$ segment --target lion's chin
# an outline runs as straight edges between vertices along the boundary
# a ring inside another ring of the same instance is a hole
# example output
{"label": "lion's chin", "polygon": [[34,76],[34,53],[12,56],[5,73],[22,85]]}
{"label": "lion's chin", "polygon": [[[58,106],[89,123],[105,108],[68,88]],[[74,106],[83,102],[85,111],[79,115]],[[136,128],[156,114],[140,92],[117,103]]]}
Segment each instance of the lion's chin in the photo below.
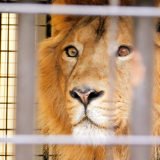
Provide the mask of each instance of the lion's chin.
{"label": "lion's chin", "polygon": [[107,129],[99,128],[93,124],[87,121],[85,121],[73,127],[73,135],[88,136],[95,136],[104,137],[108,135],[114,135],[114,132],[111,130]]}

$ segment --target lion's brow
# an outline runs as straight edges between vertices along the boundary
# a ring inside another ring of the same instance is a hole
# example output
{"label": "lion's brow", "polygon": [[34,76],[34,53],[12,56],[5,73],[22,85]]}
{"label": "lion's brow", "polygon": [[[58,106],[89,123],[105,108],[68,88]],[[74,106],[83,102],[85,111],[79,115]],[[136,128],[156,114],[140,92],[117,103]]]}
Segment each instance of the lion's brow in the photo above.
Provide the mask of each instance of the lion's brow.
{"label": "lion's brow", "polygon": [[99,20],[99,24],[96,30],[97,37],[96,38],[98,41],[100,39],[105,31],[105,24],[106,18],[104,17],[100,17]]}

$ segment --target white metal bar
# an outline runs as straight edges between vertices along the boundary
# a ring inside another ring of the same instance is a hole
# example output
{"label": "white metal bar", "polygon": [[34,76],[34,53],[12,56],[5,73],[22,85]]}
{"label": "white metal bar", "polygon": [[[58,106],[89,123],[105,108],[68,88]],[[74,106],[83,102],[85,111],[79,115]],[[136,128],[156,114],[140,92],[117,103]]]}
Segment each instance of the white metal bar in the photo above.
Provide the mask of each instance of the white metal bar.
{"label": "white metal bar", "polygon": [[[19,29],[18,35],[19,33],[18,39],[19,43],[18,44],[18,73],[17,94],[17,99],[16,118],[16,134],[33,134],[34,128],[34,100],[35,94],[34,96],[35,90],[35,39],[35,15],[21,14],[19,16],[19,22],[18,31]],[[32,146],[20,145],[22,146],[16,146],[16,160],[31,160],[32,158]]]}
{"label": "white metal bar", "polygon": [[[139,135],[150,135],[151,133],[151,128],[152,120],[151,116],[152,110],[152,88],[153,68],[153,39],[153,28],[154,24],[153,23],[153,19],[149,18],[143,18],[137,18],[135,21],[135,44],[136,48],[140,53],[142,57],[143,64],[145,65],[145,75],[142,82],[141,81],[140,85],[135,88],[133,103],[132,108],[133,108],[132,119],[132,124],[131,128],[132,130],[132,134]],[[133,147],[131,151],[131,160],[150,160],[151,158],[151,148],[147,146],[142,146],[144,147]]]}
{"label": "white metal bar", "polygon": [[40,4],[12,3],[7,3],[9,4],[4,3],[0,3],[0,12],[5,12],[12,13],[17,12],[15,13],[20,13],[37,14],[35,13],[44,14],[65,14],[76,15],[80,15],[107,16],[127,16],[146,17],[160,17],[160,8],[154,7],[143,7],[119,6],[103,6],[79,5],[54,5]]}
{"label": "white metal bar", "polygon": [[[113,52],[114,49],[113,46],[117,46],[117,42],[116,40],[118,28],[118,17],[111,17],[109,22],[108,33],[108,44],[107,55],[109,55],[109,72],[108,76],[109,84],[109,101],[114,101],[115,99],[115,71],[116,55],[115,57],[116,53],[117,52]],[[113,160],[114,158],[113,151],[113,147],[111,146],[106,146],[105,151],[106,149],[106,160]],[[119,0],[110,0],[110,5],[113,6],[118,6],[119,4]],[[113,115],[114,107],[112,103],[110,106],[110,111],[109,113],[112,118]],[[110,121],[108,128],[110,128],[114,133],[114,128],[113,126],[114,122],[112,121]]]}
{"label": "white metal bar", "polygon": [[152,117],[151,119],[152,107],[152,93],[153,65],[153,38],[153,29],[154,27],[153,20],[149,18],[140,18],[136,19],[136,28],[135,33],[136,37],[135,38],[136,48],[141,55],[143,64],[145,67],[145,74],[143,78],[143,81],[136,87],[134,91],[134,95],[132,107],[133,109],[132,126],[132,133],[138,135],[136,134],[140,134],[142,135],[147,134],[147,135],[151,134],[151,127],[152,121],[151,123]]}
{"label": "white metal bar", "polygon": [[134,145],[138,146],[147,145],[160,145],[160,136],[110,136],[102,137],[96,136],[98,137],[92,136],[81,136],[63,135],[21,135],[16,135],[12,137],[6,137],[0,138],[0,143],[4,143],[23,144],[28,144],[26,145],[33,144],[64,144],[69,145],[74,144],[74,145],[78,144],[85,145],[108,145]]}
{"label": "white metal bar", "polygon": [[[118,17],[112,17],[110,20],[109,24],[108,33],[109,36],[108,41],[108,50],[107,54],[109,55],[109,72],[108,76],[109,86],[109,101],[113,102],[115,99],[115,73],[116,55],[115,57],[116,53],[117,52],[113,52],[114,49],[113,46],[117,46],[117,42],[116,40],[118,28]],[[108,147],[107,145],[106,150],[106,151],[110,153],[107,154],[106,160],[113,160],[113,150],[112,146]],[[111,117],[115,114],[113,114],[115,108],[113,104],[111,104],[109,108],[111,108],[110,109],[109,113]],[[109,125],[108,123],[108,128],[110,128],[114,133],[114,128],[113,126],[114,122],[112,121],[110,121]]]}
{"label": "white metal bar", "polygon": [[34,109],[34,100],[35,94],[34,96],[35,90],[35,55],[36,57],[35,48],[35,16],[33,15],[19,15],[19,23],[18,50],[18,73],[17,94],[17,101],[16,126],[16,130],[17,134],[32,134],[33,132],[34,124],[33,126],[34,121],[33,117]]}

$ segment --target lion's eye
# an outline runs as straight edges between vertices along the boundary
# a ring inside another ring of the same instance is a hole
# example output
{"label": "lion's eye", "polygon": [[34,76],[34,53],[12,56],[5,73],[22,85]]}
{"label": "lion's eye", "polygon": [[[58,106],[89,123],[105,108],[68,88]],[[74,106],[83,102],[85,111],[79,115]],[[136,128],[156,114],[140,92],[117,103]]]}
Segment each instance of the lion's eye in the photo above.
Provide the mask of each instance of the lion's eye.
{"label": "lion's eye", "polygon": [[77,57],[79,53],[77,49],[73,46],[67,46],[65,49],[65,53],[66,53],[68,57]]}
{"label": "lion's eye", "polygon": [[118,50],[118,56],[123,57],[121,56],[126,56],[130,54],[130,49],[128,47],[124,46],[120,46]]}

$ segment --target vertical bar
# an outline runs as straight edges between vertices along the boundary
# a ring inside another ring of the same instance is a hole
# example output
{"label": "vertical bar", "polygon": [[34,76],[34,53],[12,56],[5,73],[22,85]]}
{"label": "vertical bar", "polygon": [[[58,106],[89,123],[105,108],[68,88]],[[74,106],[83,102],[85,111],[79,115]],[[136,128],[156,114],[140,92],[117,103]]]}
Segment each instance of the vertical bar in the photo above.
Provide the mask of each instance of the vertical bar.
{"label": "vertical bar", "polygon": [[[146,18],[142,17],[140,18],[136,18],[134,19],[135,25],[135,37],[134,37],[136,49],[139,51],[142,57],[142,60],[145,67],[145,76],[143,80],[140,85],[135,88],[132,106],[133,110],[132,114],[131,123],[132,134],[137,135],[150,135],[151,133],[151,122],[152,96],[152,86],[153,66],[153,30],[154,26],[153,21],[151,18]],[[151,147],[147,146],[135,146],[131,148],[131,160],[150,160],[151,158]],[[142,0],[139,1],[137,0],[137,4],[151,5],[152,1],[146,2],[148,1]]]}
{"label": "vertical bar", "polygon": [[[33,133],[34,125],[34,118],[33,120],[34,112],[34,104],[35,74],[35,16],[31,14],[23,14],[19,15],[19,34],[18,39],[19,40],[18,47],[18,81],[17,86],[18,84],[17,92],[18,90],[17,101],[17,108],[16,117],[17,115],[16,122],[16,133],[19,134],[31,134]],[[31,160],[32,158],[32,154],[33,150],[31,146],[26,145],[16,146],[16,160]]]}
{"label": "vertical bar", "polygon": [[[116,49],[112,47],[114,46],[118,46],[116,45],[117,41],[116,40],[118,28],[118,17],[111,17],[110,19],[108,31],[109,37],[108,41],[109,47],[108,47],[109,61],[109,101],[114,101],[115,89],[115,56],[116,52],[113,52],[114,49]],[[113,160],[114,158],[113,152],[113,148],[114,147],[111,146],[107,147],[106,152],[108,152],[107,157],[106,155],[106,160]],[[110,0],[110,5],[114,6],[118,6],[119,4],[119,0]],[[110,106],[110,115],[113,116],[114,107],[112,103]],[[109,123],[108,128],[110,128],[114,133],[113,121],[110,121],[110,125]]]}
{"label": "vertical bar", "polygon": [[[152,95],[152,78],[153,72],[152,74],[153,64],[153,31],[152,33],[153,25],[153,20],[149,18],[137,18],[135,24],[136,22],[136,29],[135,27],[136,34],[135,38],[136,44],[137,47],[136,47],[142,56],[142,58],[145,68],[145,76],[142,83],[136,88],[135,87],[135,92],[133,104],[134,104],[133,109],[133,111],[137,111],[135,113],[136,118],[134,119],[134,123],[131,125],[133,126],[132,131],[136,134],[147,135],[151,133],[151,115]],[[140,122],[138,124],[137,126],[136,122]]]}

